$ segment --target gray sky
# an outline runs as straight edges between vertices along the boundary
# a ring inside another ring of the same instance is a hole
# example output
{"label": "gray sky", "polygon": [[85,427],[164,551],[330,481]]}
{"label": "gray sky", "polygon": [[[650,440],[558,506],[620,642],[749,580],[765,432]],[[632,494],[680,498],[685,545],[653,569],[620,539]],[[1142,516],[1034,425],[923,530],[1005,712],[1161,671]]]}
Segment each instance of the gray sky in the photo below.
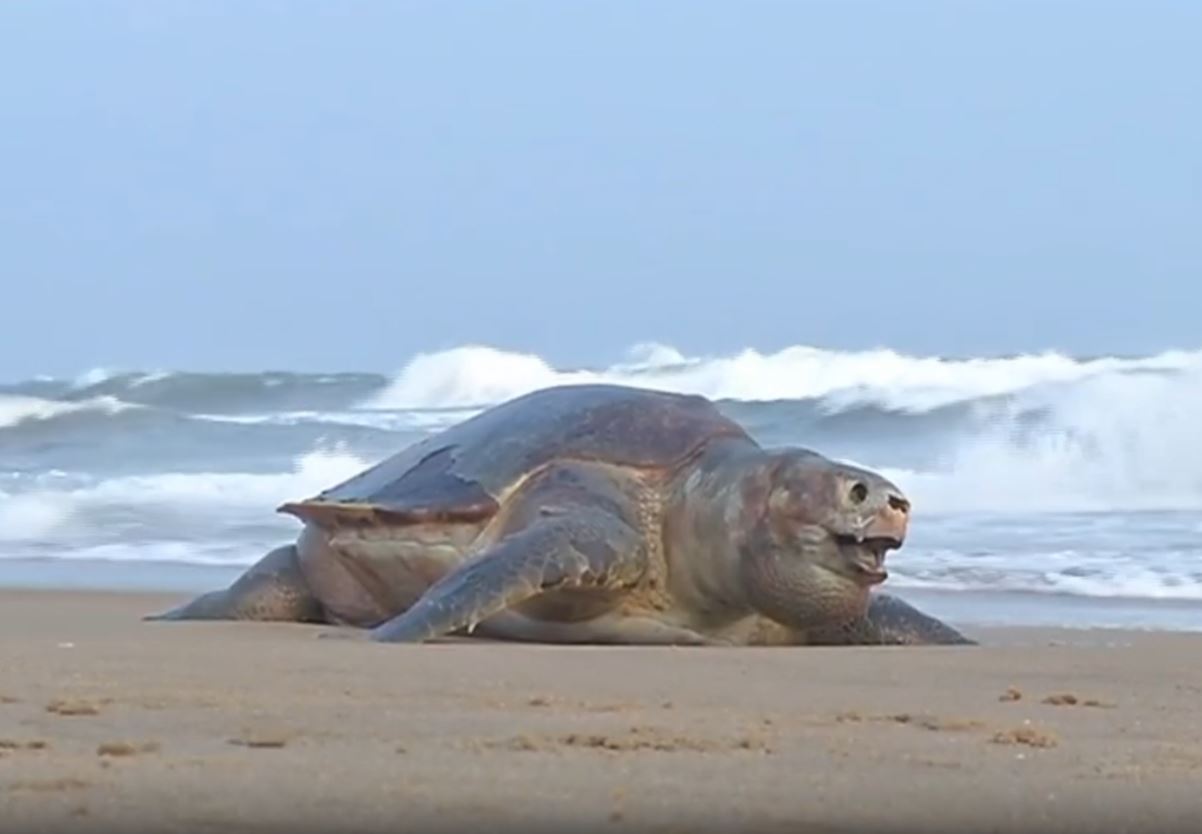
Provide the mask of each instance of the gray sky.
{"label": "gray sky", "polygon": [[341,2],[337,1],[0,2],[0,192],[0,377],[74,373],[96,365],[203,369],[394,369],[413,353],[474,341],[538,352],[558,363],[608,363],[637,341],[659,340],[696,354],[800,344],[973,354],[1058,348],[1078,353],[1148,352],[1202,343],[1202,2],[703,2]]}

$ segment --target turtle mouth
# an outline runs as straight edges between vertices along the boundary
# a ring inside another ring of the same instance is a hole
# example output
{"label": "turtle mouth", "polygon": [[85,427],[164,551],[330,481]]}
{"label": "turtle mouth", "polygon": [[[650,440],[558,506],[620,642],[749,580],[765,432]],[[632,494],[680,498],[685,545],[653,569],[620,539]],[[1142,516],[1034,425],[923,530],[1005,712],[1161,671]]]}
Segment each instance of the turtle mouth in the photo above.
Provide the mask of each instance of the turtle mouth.
{"label": "turtle mouth", "polygon": [[902,547],[902,541],[894,537],[880,536],[861,539],[850,535],[836,537],[851,577],[856,581],[866,585],[875,585],[883,582],[889,577],[884,565],[887,552]]}

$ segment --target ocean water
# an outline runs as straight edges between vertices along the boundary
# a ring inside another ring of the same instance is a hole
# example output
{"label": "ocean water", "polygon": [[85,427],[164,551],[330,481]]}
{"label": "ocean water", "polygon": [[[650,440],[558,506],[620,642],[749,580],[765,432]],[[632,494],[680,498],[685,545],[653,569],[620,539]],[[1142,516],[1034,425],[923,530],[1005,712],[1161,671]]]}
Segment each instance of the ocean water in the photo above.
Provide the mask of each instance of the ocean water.
{"label": "ocean water", "polygon": [[606,381],[707,395],[766,446],[801,445],[884,472],[909,493],[915,505],[911,540],[890,558],[888,588],[939,615],[964,623],[1202,629],[1202,351],[1175,351],[1154,356],[1077,358],[1053,354],[959,359],[908,356],[885,350],[840,353],[800,345],[769,354],[749,350],[729,356],[688,356],[663,345],[640,345],[612,367],[559,369],[539,357],[474,345],[414,357],[394,375],[91,370],[75,379],[40,378],[0,384],[0,584],[28,586],[206,589],[225,583],[269,549],[294,537],[298,522],[274,511],[282,501],[310,496],[428,434],[510,397],[560,382]]}

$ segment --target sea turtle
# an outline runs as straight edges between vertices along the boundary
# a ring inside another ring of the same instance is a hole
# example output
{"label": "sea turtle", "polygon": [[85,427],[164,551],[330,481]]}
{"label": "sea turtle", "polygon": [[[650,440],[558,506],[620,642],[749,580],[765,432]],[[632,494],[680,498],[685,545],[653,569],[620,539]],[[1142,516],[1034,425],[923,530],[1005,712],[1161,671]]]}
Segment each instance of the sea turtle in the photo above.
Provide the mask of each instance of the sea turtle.
{"label": "sea turtle", "polygon": [[678,644],[768,644],[971,643],[958,632],[892,596],[870,592],[885,579],[884,554],[903,545],[911,504],[898,488],[875,472],[839,463],[803,448],[766,450],[705,397],[590,383],[547,388],[507,401],[413,445],[318,496],[279,507],[304,522],[296,542],[271,551],[232,584],[147,620],[229,619],[302,621],[369,628],[372,640],[416,643],[454,634],[554,643]]}

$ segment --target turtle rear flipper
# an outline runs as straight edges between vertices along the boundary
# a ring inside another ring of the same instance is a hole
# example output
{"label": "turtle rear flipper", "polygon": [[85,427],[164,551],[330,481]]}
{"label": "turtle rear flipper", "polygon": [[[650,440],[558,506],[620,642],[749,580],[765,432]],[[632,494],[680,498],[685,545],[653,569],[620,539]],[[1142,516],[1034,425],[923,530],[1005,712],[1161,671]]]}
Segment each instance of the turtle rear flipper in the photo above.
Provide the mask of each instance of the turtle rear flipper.
{"label": "turtle rear flipper", "polygon": [[490,617],[546,593],[569,590],[608,591],[632,587],[646,571],[647,562],[636,510],[625,493],[621,478],[590,464],[574,462],[551,466],[518,496],[505,526],[510,529],[491,545],[432,585],[410,609],[372,629],[372,639],[383,642],[421,642],[466,629],[469,633]]}
{"label": "turtle rear flipper", "polygon": [[971,640],[947,624],[920,611],[903,600],[891,594],[873,594],[866,616],[846,624],[806,630],[805,643],[812,645],[976,645],[976,641]]}
{"label": "turtle rear flipper", "polygon": [[181,620],[247,620],[303,622],[324,622],[323,608],[306,584],[299,566],[297,550],[293,544],[274,549],[247,570],[226,589],[209,592],[168,611],[142,618],[148,621]]}

